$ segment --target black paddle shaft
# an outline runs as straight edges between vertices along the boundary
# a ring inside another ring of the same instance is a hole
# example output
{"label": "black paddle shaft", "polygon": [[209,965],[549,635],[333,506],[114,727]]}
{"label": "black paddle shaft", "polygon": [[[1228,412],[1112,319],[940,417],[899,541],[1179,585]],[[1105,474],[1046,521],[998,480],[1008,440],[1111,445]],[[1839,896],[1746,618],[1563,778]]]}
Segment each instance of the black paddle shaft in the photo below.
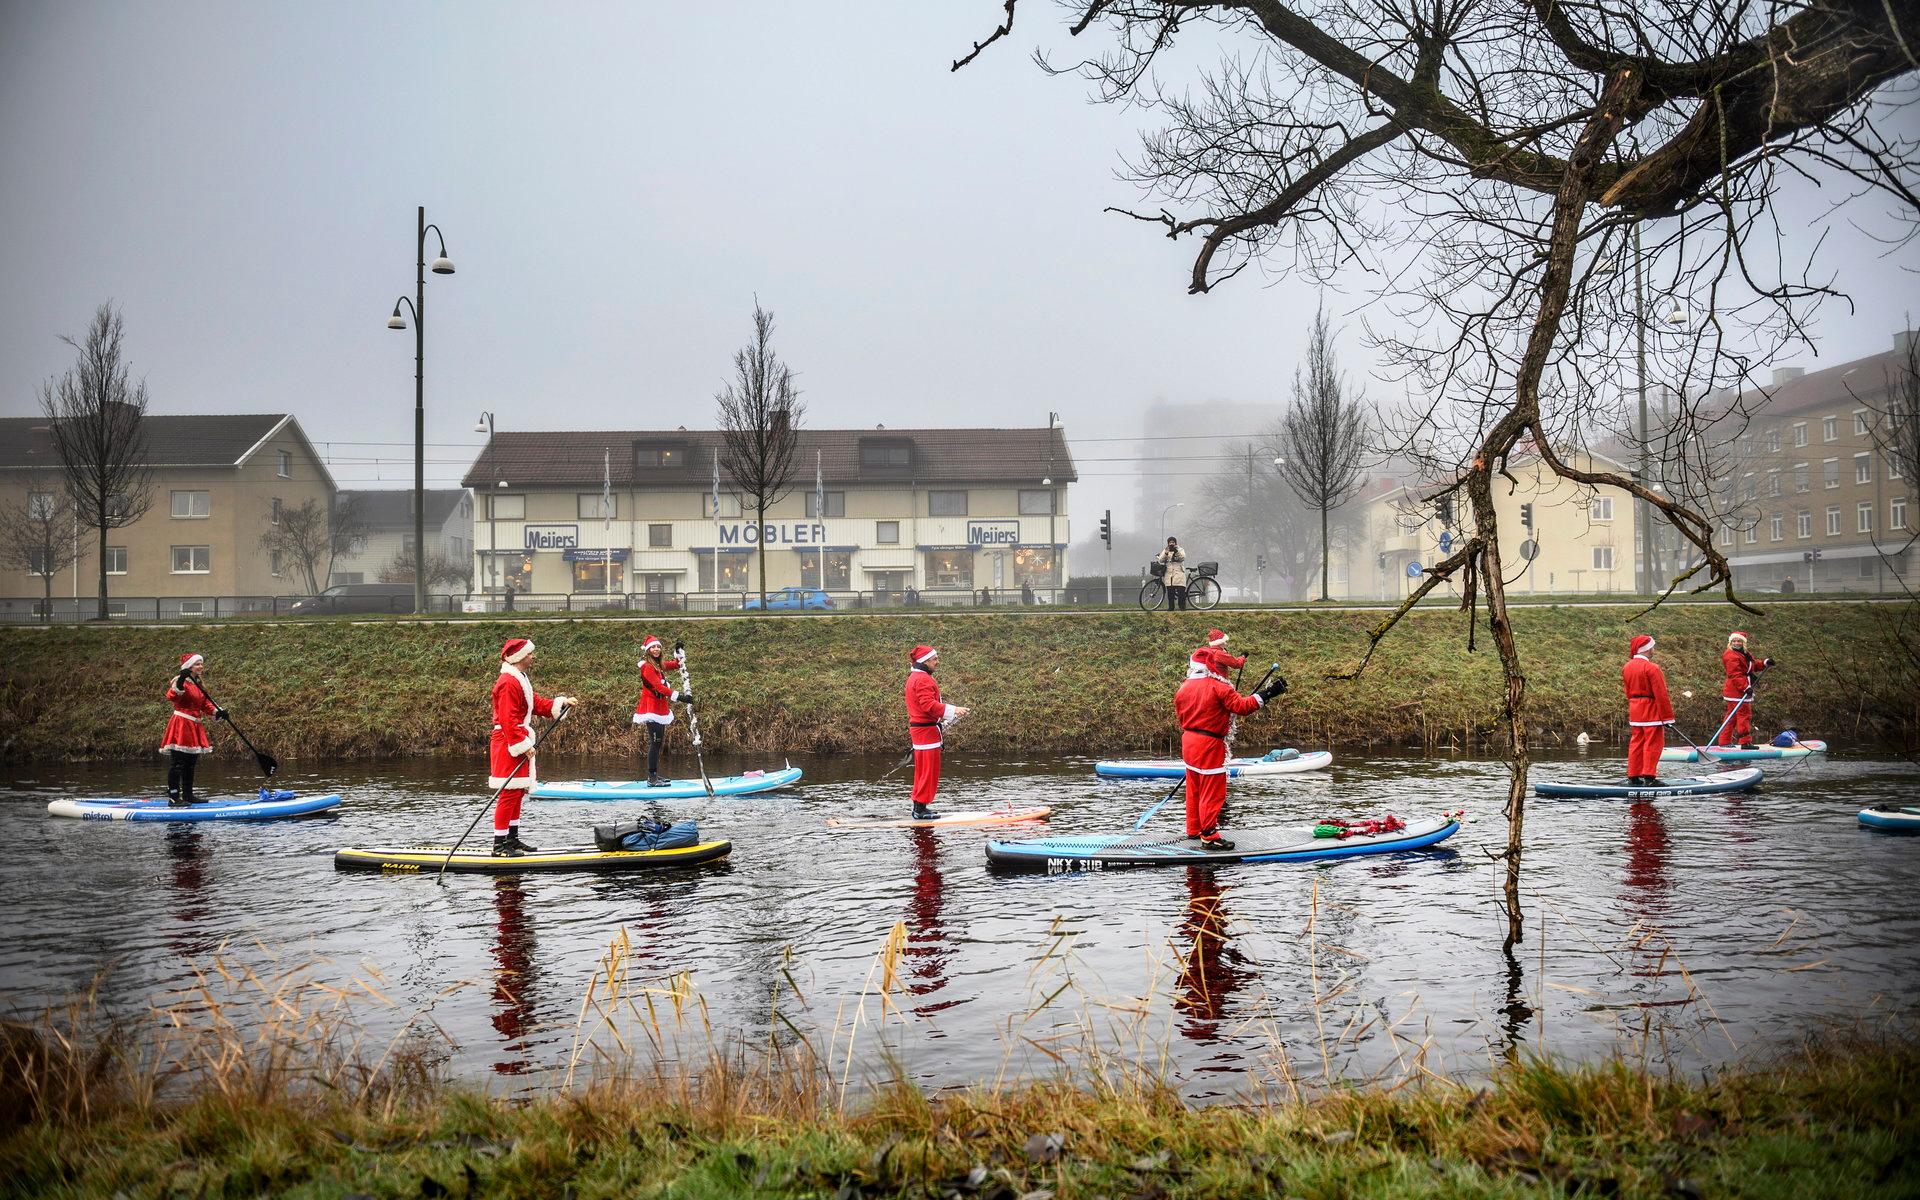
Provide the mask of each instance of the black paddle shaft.
{"label": "black paddle shaft", "polygon": [[257,749],[211,694],[199,680],[195,679],[195,683],[206,697],[221,713],[220,719],[224,720],[247,748],[255,755],[257,763],[265,776],[271,779],[277,771],[278,767],[277,759]]}
{"label": "black paddle shaft", "polygon": [[532,759],[542,741],[555,728],[571,713],[572,708],[568,707],[536,734],[534,742],[524,755],[517,757],[509,775],[477,813],[467,829],[449,850],[436,877],[438,882],[444,884],[444,876],[455,853],[477,826],[479,821],[520,773],[525,764]]}

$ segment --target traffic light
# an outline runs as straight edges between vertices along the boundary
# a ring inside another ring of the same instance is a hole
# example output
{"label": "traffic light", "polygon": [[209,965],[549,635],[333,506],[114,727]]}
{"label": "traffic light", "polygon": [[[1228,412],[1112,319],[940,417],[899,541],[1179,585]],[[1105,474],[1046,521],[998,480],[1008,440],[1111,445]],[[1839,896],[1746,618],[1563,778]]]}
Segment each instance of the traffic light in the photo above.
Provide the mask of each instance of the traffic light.
{"label": "traffic light", "polygon": [[1820,549],[1814,549],[1803,552],[1803,562],[1808,563],[1818,562],[1822,557]]}
{"label": "traffic light", "polygon": [[1530,531],[1533,529],[1533,503],[1523,503],[1520,507],[1521,522],[1524,528]]}
{"label": "traffic light", "polygon": [[1263,553],[1256,556],[1256,569],[1257,573],[1264,573],[1267,568],[1267,556]]}
{"label": "traffic light", "polygon": [[1100,522],[1100,538],[1110,548],[1112,544],[1111,510],[1106,510]]}
{"label": "traffic light", "polygon": [[1453,525],[1454,502],[1452,496],[1448,495],[1441,498],[1439,502],[1439,514],[1440,522],[1444,529],[1449,528]]}

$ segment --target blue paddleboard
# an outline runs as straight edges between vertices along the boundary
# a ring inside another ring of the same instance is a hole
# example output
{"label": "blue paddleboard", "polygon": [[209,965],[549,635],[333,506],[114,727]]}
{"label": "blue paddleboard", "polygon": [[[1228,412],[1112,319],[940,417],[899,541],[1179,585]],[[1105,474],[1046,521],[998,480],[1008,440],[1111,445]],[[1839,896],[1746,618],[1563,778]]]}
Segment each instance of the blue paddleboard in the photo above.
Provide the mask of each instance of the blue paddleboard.
{"label": "blue paddleboard", "polygon": [[[534,798],[604,801],[615,800],[704,798],[708,793],[700,778],[673,780],[665,787],[649,787],[645,780],[605,781],[596,780],[537,782],[530,792]],[[718,796],[737,796],[769,791],[794,785],[801,779],[802,769],[789,766],[779,770],[750,772],[742,775],[714,777],[712,781],[714,794]]]}
{"label": "blue paddleboard", "polygon": [[304,816],[326,812],[339,807],[344,800],[341,794],[303,796],[277,790],[253,797],[221,798],[182,807],[172,807],[165,798],[124,799],[120,798],[78,798],[53,800],[46,807],[50,815],[97,821],[187,822],[261,820]]}

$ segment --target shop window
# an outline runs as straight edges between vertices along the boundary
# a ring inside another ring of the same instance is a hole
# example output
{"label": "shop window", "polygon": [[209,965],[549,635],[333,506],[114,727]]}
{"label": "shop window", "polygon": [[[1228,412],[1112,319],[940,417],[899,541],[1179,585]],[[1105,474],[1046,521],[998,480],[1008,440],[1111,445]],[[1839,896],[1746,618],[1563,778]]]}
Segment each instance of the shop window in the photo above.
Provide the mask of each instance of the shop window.
{"label": "shop window", "polygon": [[1018,511],[1021,516],[1038,515],[1055,515],[1057,492],[1051,489],[1021,489],[1018,494]]}
{"label": "shop window", "polygon": [[900,521],[876,521],[876,544],[887,545],[897,545],[900,540]]}
{"label": "shop window", "polygon": [[1052,547],[1021,546],[1013,551],[1014,578],[1011,582],[1016,585],[1024,584],[1036,587],[1052,588],[1058,586],[1055,574],[1055,556]]}
{"label": "shop window", "polygon": [[821,550],[804,550],[799,552],[802,586],[807,587],[823,588],[830,591],[851,590],[852,554],[845,551],[825,551],[824,582],[822,573]]}
{"label": "shop window", "polygon": [[176,519],[204,519],[210,516],[210,492],[202,490],[170,492],[170,515]]}
{"label": "shop window", "polygon": [[509,553],[500,556],[504,567],[502,585],[518,593],[530,593],[534,562],[532,553]]}
{"label": "shop window", "polygon": [[669,523],[653,523],[648,525],[648,548],[653,549],[662,549],[671,548],[673,544],[673,526]]}
{"label": "shop window", "polygon": [[[699,556],[699,591],[705,592],[726,591],[743,591],[751,589],[751,555],[722,555],[704,554]],[[718,562],[716,576],[716,558]]]}
{"label": "shop window", "polygon": [[523,520],[525,513],[525,495],[493,495],[489,497],[490,514],[493,519],[504,520]]}
{"label": "shop window", "polygon": [[[832,518],[845,518],[845,491],[828,491],[824,493],[814,492],[806,492],[806,516],[813,519]],[[825,506],[824,513],[820,511],[820,501],[824,494]]]}
{"label": "shop window", "polygon": [[968,493],[963,490],[936,490],[928,492],[929,515],[934,517],[949,516],[966,516],[968,512]]}
{"label": "shop window", "polygon": [[653,573],[642,576],[645,594],[651,597],[673,594],[677,589],[677,576],[673,574]]}
{"label": "shop window", "polygon": [[971,588],[973,584],[973,568],[974,552],[970,549],[953,550],[929,550],[924,553],[924,574],[929,588]]}
{"label": "shop window", "polygon": [[625,564],[620,562],[595,562],[577,561],[572,564],[572,590],[576,593],[623,593]]}

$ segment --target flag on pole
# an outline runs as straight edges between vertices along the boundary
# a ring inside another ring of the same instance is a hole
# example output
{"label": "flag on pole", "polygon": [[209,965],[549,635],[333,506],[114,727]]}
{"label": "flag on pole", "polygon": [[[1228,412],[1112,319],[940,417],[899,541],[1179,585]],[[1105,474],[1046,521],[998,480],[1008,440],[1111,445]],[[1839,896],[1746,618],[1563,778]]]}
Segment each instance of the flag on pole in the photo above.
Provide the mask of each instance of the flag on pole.
{"label": "flag on pole", "polygon": [[816,516],[822,520],[827,516],[826,511],[824,487],[822,468],[821,452],[816,450],[816,484],[815,499]]}
{"label": "flag on pole", "polygon": [[721,515],[720,508],[720,465],[717,447],[713,452],[712,493],[711,500],[712,516],[717,518]]}
{"label": "flag on pole", "polygon": [[603,449],[603,490],[601,501],[603,520],[603,529],[610,529],[614,508],[610,477],[610,449]]}

